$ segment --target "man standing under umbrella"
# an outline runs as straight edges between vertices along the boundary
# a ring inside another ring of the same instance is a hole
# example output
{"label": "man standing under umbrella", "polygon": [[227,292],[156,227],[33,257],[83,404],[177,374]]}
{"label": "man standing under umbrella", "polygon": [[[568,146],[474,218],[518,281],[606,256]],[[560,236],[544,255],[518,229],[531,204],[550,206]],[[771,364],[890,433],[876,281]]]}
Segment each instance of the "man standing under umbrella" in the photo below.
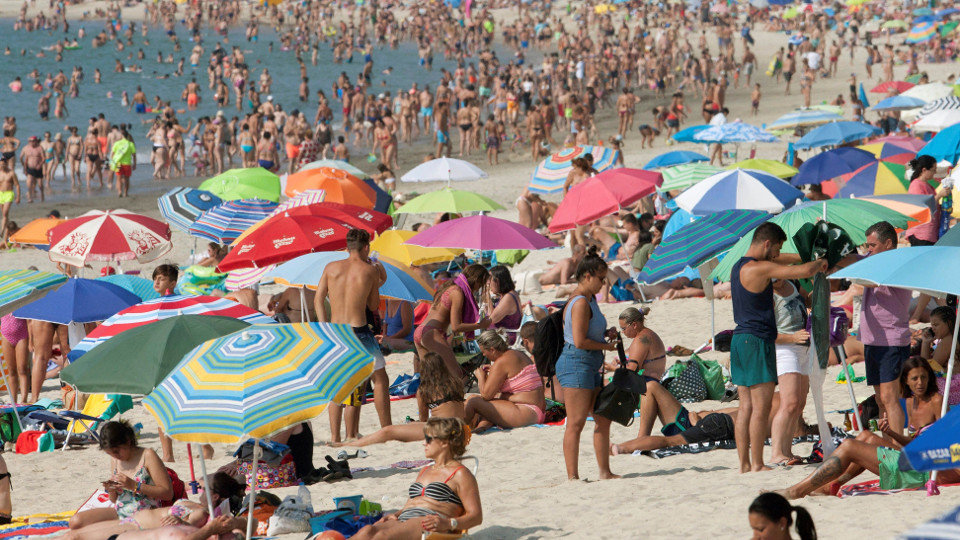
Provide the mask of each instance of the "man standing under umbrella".
{"label": "man standing under umbrella", "polygon": [[766,221],[754,231],[752,241],[745,255],[731,269],[731,285],[734,319],[737,324],[731,344],[731,381],[739,387],[739,411],[735,424],[735,437],[741,472],[768,470],[763,461],[764,442],[768,431],[768,419],[777,377],[775,343],[778,334],[775,317],[772,280],[808,278],[827,268],[826,260],[815,260],[795,267],[788,264],[800,261],[798,255],[781,255],[780,250],[786,238],[784,231],[776,224]]}
{"label": "man standing under umbrella", "polygon": [[[368,312],[377,312],[380,303],[379,288],[386,280],[386,272],[380,264],[370,260],[370,234],[363,229],[352,229],[346,234],[347,259],[329,263],[323,271],[314,301],[315,309],[320,322],[342,323],[352,326],[357,336],[375,360],[374,371],[371,378],[374,386],[374,402],[382,428],[391,425],[389,383],[385,368],[385,361],[368,320]],[[358,436],[360,405],[348,405],[346,416],[346,438],[350,439]],[[342,406],[330,406],[330,417],[332,442],[340,442],[340,430]],[[329,317],[324,303],[329,298]]]}

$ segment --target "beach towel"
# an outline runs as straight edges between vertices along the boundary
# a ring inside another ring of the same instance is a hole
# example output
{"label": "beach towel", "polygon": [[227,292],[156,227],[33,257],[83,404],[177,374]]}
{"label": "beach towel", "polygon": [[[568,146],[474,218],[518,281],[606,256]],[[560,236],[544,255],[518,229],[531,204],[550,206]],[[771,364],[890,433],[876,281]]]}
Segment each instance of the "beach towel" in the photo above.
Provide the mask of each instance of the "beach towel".
{"label": "beach towel", "polygon": [[34,536],[38,536],[51,535],[68,529],[68,521],[63,520],[57,521],[19,525],[12,527],[0,529],[0,539],[7,540],[12,540]]}
{"label": "beach towel", "polygon": [[[842,486],[837,493],[837,497],[841,498],[848,497],[870,495],[890,495],[905,491],[914,491],[925,490],[925,487],[908,488],[902,489],[884,490],[880,488],[879,479],[876,479],[855,484],[850,484]],[[941,487],[949,487],[960,486],[960,483],[952,484],[937,484]]]}
{"label": "beach towel", "polygon": [[672,456],[683,454],[692,454],[701,453],[717,449],[736,449],[736,442],[730,438],[729,440],[715,441],[687,444],[653,450],[643,451],[638,450],[633,452],[634,455],[642,455],[656,459],[661,459]]}
{"label": "beach towel", "polygon": [[[455,278],[454,282],[464,294],[465,300],[462,312],[462,322],[468,324],[472,324],[479,321],[479,310],[471,288],[465,276],[462,273]],[[474,332],[469,332],[465,334],[465,339],[470,340],[474,339]]]}

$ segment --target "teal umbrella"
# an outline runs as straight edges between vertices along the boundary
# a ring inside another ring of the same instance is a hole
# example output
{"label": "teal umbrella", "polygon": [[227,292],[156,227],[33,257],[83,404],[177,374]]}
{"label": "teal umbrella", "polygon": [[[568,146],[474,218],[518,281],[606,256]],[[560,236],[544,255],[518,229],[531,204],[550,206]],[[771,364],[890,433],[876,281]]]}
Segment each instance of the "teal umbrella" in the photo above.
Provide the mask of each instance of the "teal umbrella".
{"label": "teal umbrella", "polygon": [[[826,201],[813,201],[800,204],[788,209],[768,220],[778,225],[785,231],[787,238],[782,247],[782,253],[797,253],[797,249],[793,242],[793,235],[806,223],[815,223],[824,217],[824,207],[826,211],[826,220],[844,229],[857,246],[865,242],[865,230],[879,221],[887,221],[896,228],[905,229],[912,218],[874,203],[858,199],[834,199]],[[732,266],[746,253],[754,235],[747,233],[730,250],[714,271],[712,277],[721,281],[729,281]]]}
{"label": "teal umbrella", "polygon": [[67,280],[66,276],[33,270],[6,270],[0,272],[0,315],[5,315],[40,298]]}
{"label": "teal umbrella", "polygon": [[119,286],[128,291],[140,297],[142,301],[152,300],[161,296],[154,288],[151,280],[137,276],[126,274],[115,274],[96,278],[100,281],[104,281]]}

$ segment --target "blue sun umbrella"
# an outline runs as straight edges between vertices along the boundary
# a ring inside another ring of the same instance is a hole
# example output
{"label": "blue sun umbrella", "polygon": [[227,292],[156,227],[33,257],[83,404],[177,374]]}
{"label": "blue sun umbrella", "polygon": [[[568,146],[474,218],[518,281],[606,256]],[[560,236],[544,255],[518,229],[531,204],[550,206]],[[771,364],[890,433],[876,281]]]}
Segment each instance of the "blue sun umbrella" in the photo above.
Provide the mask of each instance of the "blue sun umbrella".
{"label": "blue sun umbrella", "polygon": [[698,125],[694,126],[691,126],[677,132],[671,138],[679,142],[695,142],[694,136],[703,131],[711,127],[710,125]]}
{"label": "blue sun umbrella", "polygon": [[960,537],[960,506],[957,507],[898,536],[898,540],[955,540]]}
{"label": "blue sun umbrella", "polygon": [[675,151],[667,152],[656,157],[643,166],[643,169],[649,170],[676,165],[694,162],[705,161],[709,161],[709,157],[699,153],[690,151],[681,151]]}
{"label": "blue sun umbrella", "polygon": [[191,235],[216,242],[220,244],[228,244],[234,240],[247,229],[261,220],[268,217],[278,205],[271,201],[260,199],[241,199],[239,200],[231,200],[203,213],[197,221],[193,223],[189,229]]}
{"label": "blue sun umbrella", "polygon": [[210,192],[193,188],[175,187],[157,199],[161,215],[171,226],[185,232],[189,232],[190,227],[199,218],[202,213],[222,204],[223,200]]}
{"label": "blue sun umbrella", "polygon": [[696,134],[694,138],[696,142],[717,143],[735,143],[758,142],[775,142],[779,139],[773,135],[755,126],[741,122],[731,122],[713,126]]}
{"label": "blue sun umbrella", "polygon": [[842,121],[829,123],[814,129],[802,137],[794,146],[799,149],[814,148],[826,146],[837,146],[845,143],[862,140],[880,134],[880,129],[865,123],[852,121]]}
{"label": "blue sun umbrella", "polygon": [[883,99],[874,105],[869,109],[880,111],[901,111],[923,107],[927,102],[918,98],[907,96],[897,95]]}
{"label": "blue sun umbrella", "polygon": [[797,173],[791,180],[791,184],[795,186],[818,184],[844,174],[851,173],[864,166],[877,161],[876,157],[871,153],[858,148],[841,147],[820,153],[804,162],[799,168]]}
{"label": "blue sun umbrella", "polygon": [[72,278],[55,291],[14,311],[14,316],[23,319],[30,319],[62,324],[95,322],[104,320],[124,309],[141,302],[141,298],[117,285],[97,280],[77,278]]}
{"label": "blue sun umbrella", "polygon": [[750,210],[728,210],[713,214],[685,225],[656,247],[637,279],[641,283],[653,284],[668,278],[682,271],[688,266],[694,268],[709,260],[735,243],[743,236],[770,218],[771,214],[762,211]]}
{"label": "blue sun umbrella", "polygon": [[960,157],[960,123],[946,128],[938,133],[922,148],[917,153],[919,156],[925,154],[933,157],[939,161],[945,160],[955,165]]}
{"label": "blue sun umbrella", "polygon": [[0,315],[5,315],[24,305],[31,303],[52,291],[67,280],[66,276],[51,273],[32,270],[6,270],[0,272]]}
{"label": "blue sun umbrella", "polygon": [[117,285],[141,298],[142,301],[152,300],[161,296],[154,288],[151,280],[137,276],[126,274],[116,274],[97,278],[98,281],[103,281]]}
{"label": "blue sun umbrella", "polygon": [[695,215],[702,215],[734,209],[760,210],[773,213],[781,212],[799,202],[803,197],[803,193],[779,178],[764,172],[746,169],[734,169],[719,173],[692,186],[676,197],[676,202],[679,207]]}

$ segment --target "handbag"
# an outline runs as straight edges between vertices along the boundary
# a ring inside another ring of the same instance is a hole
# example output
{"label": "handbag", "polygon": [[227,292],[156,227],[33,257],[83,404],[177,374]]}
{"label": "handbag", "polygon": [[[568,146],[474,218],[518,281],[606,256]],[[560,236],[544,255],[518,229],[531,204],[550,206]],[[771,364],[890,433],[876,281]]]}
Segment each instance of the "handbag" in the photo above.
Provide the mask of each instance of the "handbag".
{"label": "handbag", "polygon": [[634,419],[634,412],[638,409],[641,395],[645,393],[646,387],[646,381],[639,373],[626,368],[626,358],[622,343],[618,336],[617,349],[621,366],[615,370],[611,381],[602,388],[595,401],[594,412],[622,425],[630,426]]}
{"label": "handbag", "polygon": [[708,391],[706,383],[702,374],[695,360],[686,362],[678,361],[677,364],[683,365],[682,371],[673,379],[665,383],[665,387],[680,403],[689,403],[702,401],[708,398]]}

